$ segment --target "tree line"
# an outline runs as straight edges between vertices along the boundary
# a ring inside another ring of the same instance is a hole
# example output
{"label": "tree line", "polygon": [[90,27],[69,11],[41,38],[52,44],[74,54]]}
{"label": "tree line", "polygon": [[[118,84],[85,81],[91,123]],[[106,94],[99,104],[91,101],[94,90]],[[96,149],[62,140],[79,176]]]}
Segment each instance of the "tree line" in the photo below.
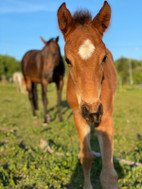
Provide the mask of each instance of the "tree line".
{"label": "tree line", "polygon": [[[142,61],[134,60],[135,59],[130,59],[122,57],[120,58],[114,62],[114,64],[117,70],[118,75],[118,79],[119,83],[123,85],[127,85],[130,84],[130,79],[131,79],[133,84],[142,84]],[[0,81],[3,75],[4,76],[5,76],[8,81],[11,77],[12,77],[14,72],[21,71],[21,62],[16,60],[15,58],[10,56],[4,55],[0,55]],[[68,69],[66,65],[66,67],[67,72],[68,72],[67,68]]]}

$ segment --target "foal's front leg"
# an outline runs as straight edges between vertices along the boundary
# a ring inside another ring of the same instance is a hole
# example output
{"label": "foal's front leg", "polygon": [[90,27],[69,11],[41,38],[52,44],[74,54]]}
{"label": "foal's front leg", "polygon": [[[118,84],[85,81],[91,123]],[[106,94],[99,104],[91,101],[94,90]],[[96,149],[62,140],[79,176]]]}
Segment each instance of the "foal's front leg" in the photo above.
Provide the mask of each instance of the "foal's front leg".
{"label": "foal's front leg", "polygon": [[117,174],[114,168],[113,161],[113,122],[111,117],[107,117],[109,118],[103,119],[101,124],[97,129],[96,127],[96,131],[98,138],[99,142],[102,156],[102,169],[100,178],[102,187],[104,189],[118,189],[117,176]]}
{"label": "foal's front leg", "polygon": [[56,83],[57,89],[57,100],[58,112],[59,120],[62,121],[62,117],[61,108],[61,96],[63,85],[63,79],[61,79],[61,81],[60,79],[58,83]]}
{"label": "foal's front leg", "polygon": [[82,117],[80,114],[81,113],[74,113],[74,119],[75,123],[80,139],[80,160],[83,168],[84,176],[84,189],[93,189],[92,185],[91,184],[90,178],[90,174],[93,158],[93,153],[91,152],[90,141],[90,127],[87,123]]}

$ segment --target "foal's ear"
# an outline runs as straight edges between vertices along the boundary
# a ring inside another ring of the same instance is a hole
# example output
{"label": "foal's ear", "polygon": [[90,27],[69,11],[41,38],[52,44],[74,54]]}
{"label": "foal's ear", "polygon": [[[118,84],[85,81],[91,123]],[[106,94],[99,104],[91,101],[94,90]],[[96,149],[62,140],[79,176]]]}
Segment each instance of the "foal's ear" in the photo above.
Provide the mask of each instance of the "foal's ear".
{"label": "foal's ear", "polygon": [[70,12],[66,7],[66,5],[64,2],[59,8],[57,14],[58,19],[58,23],[59,27],[63,34],[63,35],[67,34],[67,33],[69,30],[69,25],[70,25],[72,20],[72,16]]}
{"label": "foal's ear", "polygon": [[59,40],[59,36],[57,36],[56,39],[56,44]]}
{"label": "foal's ear", "polygon": [[102,36],[103,34],[108,27],[110,23],[111,13],[111,9],[108,3],[106,2],[108,1],[105,1],[103,6],[99,12],[94,18],[92,21],[92,25],[96,28],[97,28],[100,33],[101,33]]}
{"label": "foal's ear", "polygon": [[47,44],[47,40],[46,42],[41,36],[40,38],[45,45]]}

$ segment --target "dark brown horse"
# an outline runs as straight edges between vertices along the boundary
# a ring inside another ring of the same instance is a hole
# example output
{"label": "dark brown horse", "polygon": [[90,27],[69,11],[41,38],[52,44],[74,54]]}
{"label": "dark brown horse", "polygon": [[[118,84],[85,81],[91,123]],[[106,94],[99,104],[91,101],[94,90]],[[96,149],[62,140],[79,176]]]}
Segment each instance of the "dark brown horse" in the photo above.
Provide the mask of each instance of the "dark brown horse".
{"label": "dark brown horse", "polygon": [[118,189],[117,176],[113,164],[113,137],[114,133],[112,116],[113,108],[113,99],[115,94],[117,83],[117,77],[111,53],[106,47],[102,40],[103,34],[109,25],[111,16],[111,9],[108,3],[105,1],[103,6],[97,15],[93,19],[89,12],[82,11],[76,12],[73,17],[70,12],[66,7],[65,3],[62,4],[58,10],[58,19],[59,27],[64,36],[65,44],[65,51],[66,61],[69,67],[69,73],[67,89],[67,100],[73,111],[74,120],[80,139],[80,160],[83,167],[84,175],[84,189],[93,189],[90,179],[90,174],[93,158],[96,154],[91,150],[90,141],[90,129],[89,124],[93,123],[97,135],[99,140],[102,158],[102,170],[100,178],[102,187],[104,189]]}
{"label": "dark brown horse", "polygon": [[50,118],[48,114],[47,107],[48,102],[46,94],[47,88],[48,83],[55,82],[57,87],[57,97],[58,113],[60,121],[62,120],[61,109],[61,93],[63,85],[63,80],[65,69],[63,60],[60,53],[60,49],[58,43],[59,36],[58,38],[53,38],[48,41],[45,41],[42,37],[41,39],[44,43],[45,45],[42,50],[32,50],[27,52],[24,56],[22,60],[22,71],[26,82],[27,90],[29,94],[29,99],[31,103],[33,115],[36,116],[35,110],[38,109],[37,92],[37,88],[36,84],[41,82],[42,90],[42,97],[44,109],[44,123],[46,124]]}

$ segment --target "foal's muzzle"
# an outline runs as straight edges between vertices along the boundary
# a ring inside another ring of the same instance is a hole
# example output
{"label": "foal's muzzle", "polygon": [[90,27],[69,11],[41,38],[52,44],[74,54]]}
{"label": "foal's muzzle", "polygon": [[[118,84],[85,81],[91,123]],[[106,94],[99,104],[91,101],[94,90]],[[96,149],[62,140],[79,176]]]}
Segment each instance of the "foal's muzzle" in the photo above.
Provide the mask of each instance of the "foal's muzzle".
{"label": "foal's muzzle", "polygon": [[92,111],[92,107],[90,112],[90,107],[85,104],[84,103],[81,107],[81,112],[84,119],[89,123],[94,123],[94,126],[97,127],[98,127],[101,122],[101,120],[103,113],[103,107],[102,103],[100,103],[97,108],[97,110],[96,112],[94,107],[94,112]]}

